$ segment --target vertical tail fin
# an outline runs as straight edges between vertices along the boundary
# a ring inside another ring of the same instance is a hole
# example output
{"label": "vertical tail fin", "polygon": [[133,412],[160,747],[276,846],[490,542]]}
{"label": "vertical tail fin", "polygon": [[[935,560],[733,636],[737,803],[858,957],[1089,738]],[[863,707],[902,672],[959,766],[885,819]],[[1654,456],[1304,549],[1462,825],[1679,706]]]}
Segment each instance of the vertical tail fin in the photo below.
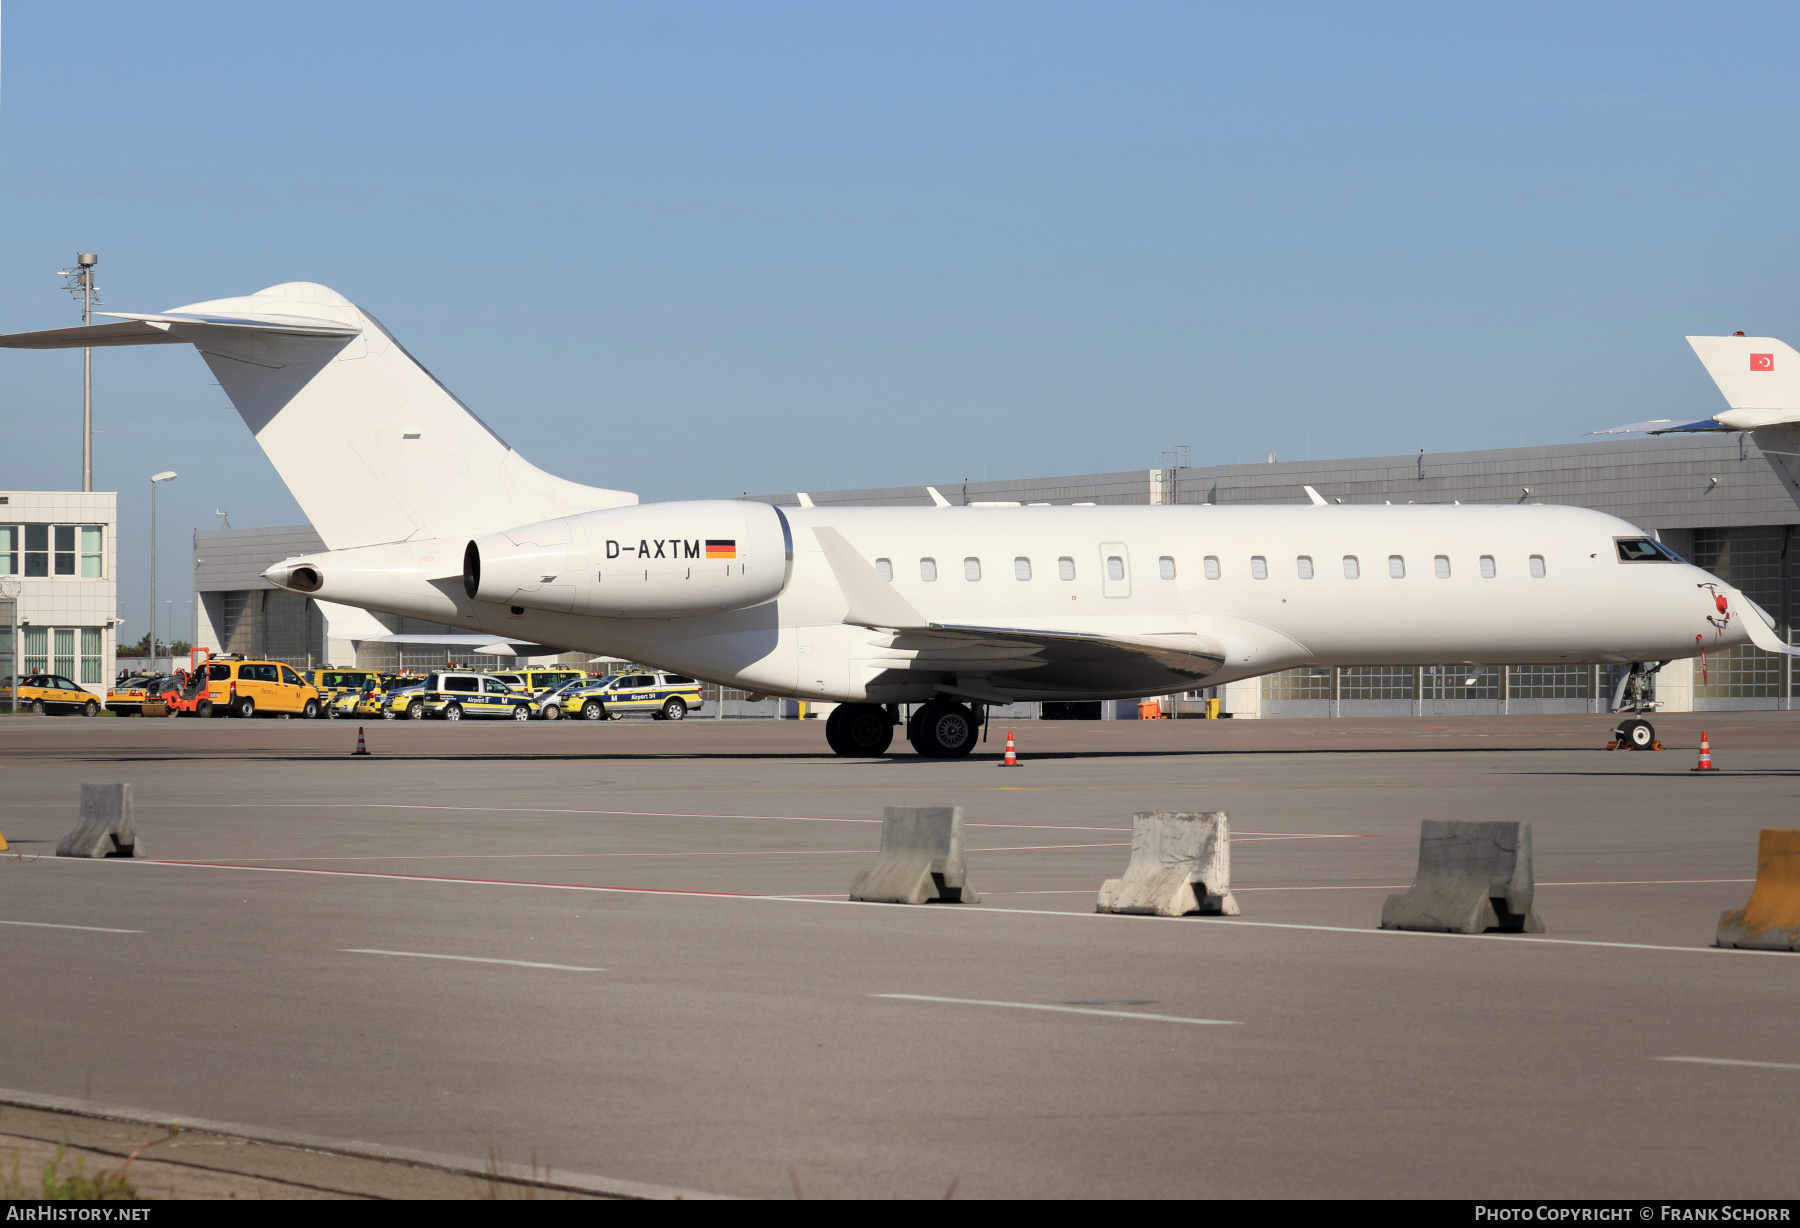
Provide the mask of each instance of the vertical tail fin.
{"label": "vertical tail fin", "polygon": [[1735,336],[1689,336],[1688,341],[1731,408],[1714,416],[1719,423],[1738,430],[1800,421],[1800,353],[1775,338]]}
{"label": "vertical tail fin", "polygon": [[241,297],[204,302],[155,314],[110,313],[129,323],[0,337],[0,347],[43,348],[185,342],[196,346],[329,550],[417,538],[466,537],[579,512],[637,503],[634,494],[571,483],[527,463],[428,372],[375,319],[324,285],[294,281]]}

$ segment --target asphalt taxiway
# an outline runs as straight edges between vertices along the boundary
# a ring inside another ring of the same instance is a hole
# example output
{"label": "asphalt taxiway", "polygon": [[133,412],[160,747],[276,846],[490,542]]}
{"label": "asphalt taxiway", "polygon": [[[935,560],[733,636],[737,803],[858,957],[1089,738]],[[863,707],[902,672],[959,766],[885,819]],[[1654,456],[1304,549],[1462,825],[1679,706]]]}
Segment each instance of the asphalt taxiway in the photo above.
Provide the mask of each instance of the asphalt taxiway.
{"label": "asphalt taxiway", "polygon": [[[772,1197],[1058,1196],[1791,1197],[1794,1105],[1800,1098],[1800,957],[1711,949],[1719,912],[1748,898],[1759,828],[1795,826],[1800,716],[1741,713],[1659,719],[1664,753],[1604,752],[1610,718],[1044,723],[1019,726],[1021,767],[998,768],[1000,738],[966,761],[836,759],[815,722],[369,724],[370,758],[350,758],[357,726],[343,722],[0,718],[0,975],[6,984],[0,1098],[50,1097],[413,1154],[514,1160],[647,1188]],[[1421,818],[1526,819],[1534,823],[1541,937],[1456,937],[1379,931],[1382,899],[1412,880]],[[1223,809],[1231,815],[1239,918],[1164,920],[1094,915],[1094,891],[1124,868],[1137,809]],[[848,903],[850,879],[873,861],[883,804],[962,805],[979,905],[906,907]],[[148,860],[89,862],[48,855],[75,820],[80,783],[130,781]],[[1703,725],[1723,772],[1690,774]]]}

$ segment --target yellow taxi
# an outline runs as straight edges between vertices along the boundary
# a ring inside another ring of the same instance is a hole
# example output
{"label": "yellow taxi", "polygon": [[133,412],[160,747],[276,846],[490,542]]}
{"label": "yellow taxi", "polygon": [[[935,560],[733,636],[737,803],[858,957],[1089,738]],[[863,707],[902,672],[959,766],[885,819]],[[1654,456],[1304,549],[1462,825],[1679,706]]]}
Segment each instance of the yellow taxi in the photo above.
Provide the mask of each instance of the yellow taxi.
{"label": "yellow taxi", "polygon": [[198,667],[204,674],[204,696],[198,700],[194,712],[195,716],[231,716],[246,718],[260,715],[299,716],[309,719],[319,717],[323,710],[318,689],[299,675],[292,667],[280,662],[249,660],[235,655],[211,658]]}
{"label": "yellow taxi", "polygon": [[163,715],[172,715],[174,710],[166,705],[168,693],[179,690],[175,677],[168,675],[132,675],[120,679],[107,691],[105,707],[119,716],[143,716],[145,704],[156,705]]}
{"label": "yellow taxi", "polygon": [[[88,717],[97,716],[101,709],[100,698],[63,676],[43,673],[27,674],[18,680],[18,705],[37,715],[77,712]],[[0,700],[11,701],[11,688],[0,685]]]}

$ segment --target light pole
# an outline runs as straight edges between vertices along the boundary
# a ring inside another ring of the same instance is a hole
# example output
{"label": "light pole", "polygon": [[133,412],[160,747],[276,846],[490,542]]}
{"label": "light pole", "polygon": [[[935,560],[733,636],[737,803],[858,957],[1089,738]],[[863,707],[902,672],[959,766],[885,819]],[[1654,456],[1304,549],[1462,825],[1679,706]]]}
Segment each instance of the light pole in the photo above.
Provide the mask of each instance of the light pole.
{"label": "light pole", "polygon": [[17,611],[17,599],[23,587],[18,580],[10,578],[0,578],[0,600],[4,600],[7,605],[11,652],[6,681],[10,702],[10,710],[15,716],[18,711],[18,681],[22,659],[22,646],[20,642]]}
{"label": "light pole", "polygon": [[[83,305],[82,320],[84,326],[91,325],[92,308],[98,301],[94,277],[94,268],[97,264],[97,253],[78,253],[77,266],[72,269],[65,268],[58,273],[66,279],[65,288],[81,300]],[[83,492],[92,491],[91,362],[91,348],[84,347],[83,438]]]}
{"label": "light pole", "polygon": [[176,479],[178,475],[173,471],[164,471],[151,477],[150,481],[152,489],[151,542],[150,558],[151,566],[151,581],[150,588],[152,615],[149,625],[147,642],[149,663],[148,668],[153,673],[156,658],[154,629],[155,625],[156,583],[156,505],[157,485],[162,482]]}

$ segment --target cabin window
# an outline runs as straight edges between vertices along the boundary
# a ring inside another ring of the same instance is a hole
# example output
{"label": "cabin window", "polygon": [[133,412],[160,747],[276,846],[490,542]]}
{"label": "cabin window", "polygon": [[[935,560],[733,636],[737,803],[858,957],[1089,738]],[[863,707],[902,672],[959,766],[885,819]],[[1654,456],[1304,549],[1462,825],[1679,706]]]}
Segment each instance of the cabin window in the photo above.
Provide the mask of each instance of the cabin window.
{"label": "cabin window", "polygon": [[1389,577],[1397,579],[1404,579],[1406,574],[1405,563],[1403,556],[1397,555],[1390,555],[1388,561]]}
{"label": "cabin window", "polygon": [[875,562],[875,567],[878,573],[883,580],[891,583],[893,579],[893,569],[891,560],[886,558],[877,558]]}
{"label": "cabin window", "polygon": [[1297,576],[1304,581],[1314,578],[1314,569],[1312,557],[1303,555],[1296,558]]}
{"label": "cabin window", "polygon": [[1532,578],[1544,578],[1546,574],[1545,561],[1543,555],[1529,555],[1529,570]]}
{"label": "cabin window", "polygon": [[1266,558],[1262,556],[1251,556],[1251,572],[1253,579],[1260,580],[1266,579],[1268,574]]}
{"label": "cabin window", "polygon": [[1482,555],[1479,560],[1480,574],[1482,578],[1495,578],[1497,571],[1494,557],[1490,555]]}
{"label": "cabin window", "polygon": [[1125,580],[1125,570],[1123,560],[1119,555],[1107,556],[1105,563],[1107,578],[1112,581],[1116,582]]}
{"label": "cabin window", "polygon": [[1015,578],[1020,581],[1029,581],[1032,577],[1031,560],[1027,557],[1020,556],[1015,558],[1014,562]]}
{"label": "cabin window", "polygon": [[1436,578],[1443,579],[1451,578],[1451,565],[1448,556],[1438,555],[1434,557],[1434,573]]}
{"label": "cabin window", "polygon": [[1218,557],[1208,555],[1203,559],[1203,572],[1207,580],[1219,580],[1222,574]]}
{"label": "cabin window", "polygon": [[981,563],[979,558],[967,556],[964,560],[964,568],[965,580],[973,582],[981,580]]}
{"label": "cabin window", "polygon": [[1346,579],[1359,579],[1360,572],[1358,558],[1353,555],[1347,555],[1342,558],[1343,572]]}
{"label": "cabin window", "polygon": [[1074,560],[1068,556],[1063,556],[1058,559],[1058,570],[1059,578],[1064,581],[1074,581],[1076,573]]}
{"label": "cabin window", "polygon": [[921,580],[934,583],[937,578],[937,567],[935,558],[920,558],[919,568]]}
{"label": "cabin window", "polygon": [[1174,580],[1176,576],[1176,568],[1174,559],[1170,556],[1161,556],[1159,560],[1159,577],[1164,580]]}

